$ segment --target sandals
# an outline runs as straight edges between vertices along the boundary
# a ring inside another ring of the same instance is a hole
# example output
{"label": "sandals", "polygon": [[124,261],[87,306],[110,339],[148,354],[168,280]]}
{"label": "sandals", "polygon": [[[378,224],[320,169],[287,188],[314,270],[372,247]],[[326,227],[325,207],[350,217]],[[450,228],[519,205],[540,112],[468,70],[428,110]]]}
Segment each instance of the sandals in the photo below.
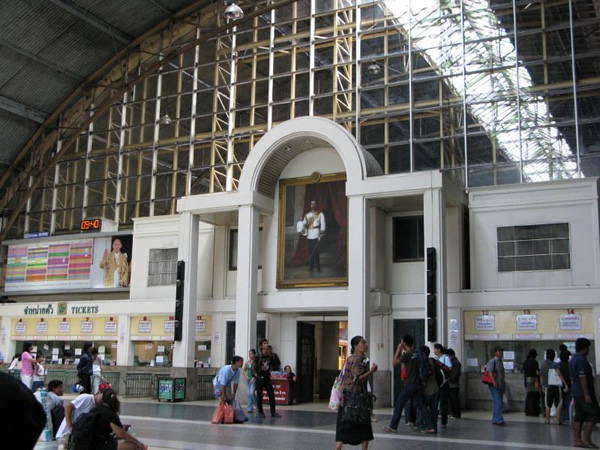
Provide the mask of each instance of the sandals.
{"label": "sandals", "polygon": [[382,428],[382,431],[389,433],[397,433],[397,430],[392,428],[388,426],[386,426]]}

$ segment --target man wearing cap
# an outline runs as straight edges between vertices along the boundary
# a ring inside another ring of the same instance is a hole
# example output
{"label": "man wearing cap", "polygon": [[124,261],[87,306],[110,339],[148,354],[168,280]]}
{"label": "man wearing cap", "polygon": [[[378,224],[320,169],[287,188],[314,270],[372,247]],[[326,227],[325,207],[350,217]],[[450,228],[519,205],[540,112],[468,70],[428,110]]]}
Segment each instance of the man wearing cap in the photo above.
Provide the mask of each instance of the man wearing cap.
{"label": "man wearing cap", "polygon": [[494,356],[488,362],[486,366],[487,372],[491,374],[493,380],[493,384],[488,386],[493,400],[493,409],[492,424],[498,426],[506,426],[502,413],[502,400],[505,389],[505,374],[502,357],[503,357],[503,348],[497,345],[494,350]]}

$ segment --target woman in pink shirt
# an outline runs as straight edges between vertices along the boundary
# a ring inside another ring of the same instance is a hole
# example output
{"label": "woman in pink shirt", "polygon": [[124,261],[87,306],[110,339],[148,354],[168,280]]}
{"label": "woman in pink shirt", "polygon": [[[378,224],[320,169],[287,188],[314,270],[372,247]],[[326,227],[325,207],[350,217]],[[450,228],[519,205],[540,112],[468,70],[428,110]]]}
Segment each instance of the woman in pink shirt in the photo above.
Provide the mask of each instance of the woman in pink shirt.
{"label": "woman in pink shirt", "polygon": [[25,342],[23,346],[23,351],[21,357],[22,367],[20,377],[22,382],[31,390],[32,386],[33,376],[35,367],[37,363],[35,359],[31,354],[33,350],[33,344],[30,342]]}

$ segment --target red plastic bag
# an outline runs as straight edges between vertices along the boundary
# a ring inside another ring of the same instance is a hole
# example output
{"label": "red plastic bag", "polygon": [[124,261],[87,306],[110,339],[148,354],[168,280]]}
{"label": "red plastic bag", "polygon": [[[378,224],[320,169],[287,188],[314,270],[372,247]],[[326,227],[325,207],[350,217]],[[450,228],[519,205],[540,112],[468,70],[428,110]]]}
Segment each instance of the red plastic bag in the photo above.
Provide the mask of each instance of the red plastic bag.
{"label": "red plastic bag", "polygon": [[235,411],[232,405],[224,405],[225,408],[224,413],[224,423],[227,424],[233,424],[234,422]]}
{"label": "red plastic bag", "polygon": [[216,408],[213,414],[211,421],[212,424],[219,424],[223,422],[225,415],[225,409],[226,409],[224,404],[220,403]]}
{"label": "red plastic bag", "polygon": [[400,377],[402,381],[405,381],[406,379],[406,366],[403,364],[401,368],[401,373]]}
{"label": "red plastic bag", "polygon": [[481,381],[483,384],[492,385],[493,385],[495,378],[496,378],[495,373],[491,373],[486,370],[485,370]]}

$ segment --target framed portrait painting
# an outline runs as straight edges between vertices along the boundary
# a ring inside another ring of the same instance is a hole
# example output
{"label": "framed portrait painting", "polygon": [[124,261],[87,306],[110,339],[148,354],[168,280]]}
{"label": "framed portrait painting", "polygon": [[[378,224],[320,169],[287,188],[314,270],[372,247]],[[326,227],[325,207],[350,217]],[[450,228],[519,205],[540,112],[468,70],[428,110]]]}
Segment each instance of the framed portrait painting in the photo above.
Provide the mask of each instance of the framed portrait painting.
{"label": "framed portrait painting", "polygon": [[309,177],[280,180],[279,191],[279,216],[277,282],[277,288],[289,288],[343,286],[348,285],[347,252],[348,225],[347,221],[348,203],[345,193],[346,177],[345,173],[322,175],[316,172]]}

